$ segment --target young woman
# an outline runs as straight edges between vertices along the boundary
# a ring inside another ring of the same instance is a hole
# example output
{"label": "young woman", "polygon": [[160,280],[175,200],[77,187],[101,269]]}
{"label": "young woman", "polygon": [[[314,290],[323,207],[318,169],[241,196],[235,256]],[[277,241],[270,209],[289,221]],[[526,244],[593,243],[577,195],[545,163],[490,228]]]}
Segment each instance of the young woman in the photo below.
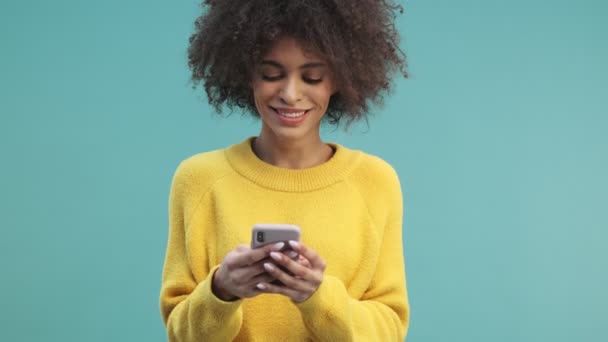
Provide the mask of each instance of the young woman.
{"label": "young woman", "polygon": [[[399,38],[393,23],[395,14],[400,8],[389,1],[349,0],[208,0],[206,11],[196,22],[196,31],[190,39],[189,62],[194,82],[203,82],[210,103],[220,113],[224,105],[232,110],[235,106],[260,117],[262,125],[260,134],[224,149],[198,154],[183,161],[176,170],[170,194],[170,224],[160,299],[161,312],[171,341],[403,341],[408,328],[409,314],[402,246],[402,197],[398,177],[391,166],[377,157],[333,143],[323,143],[319,131],[321,123],[335,124],[365,119],[371,104],[380,104],[384,93],[390,89],[391,77],[398,70],[405,76],[405,57],[398,46]],[[301,226],[301,242],[285,241],[255,249],[250,248],[251,230],[256,223],[289,223]],[[299,254],[299,258],[281,249],[286,245]]]}

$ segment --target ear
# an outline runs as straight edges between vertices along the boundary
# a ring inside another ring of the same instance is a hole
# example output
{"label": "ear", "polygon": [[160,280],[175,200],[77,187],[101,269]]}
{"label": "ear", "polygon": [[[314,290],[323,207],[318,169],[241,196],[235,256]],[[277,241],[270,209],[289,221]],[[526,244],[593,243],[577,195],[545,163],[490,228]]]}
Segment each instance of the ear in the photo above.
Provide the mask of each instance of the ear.
{"label": "ear", "polygon": [[329,75],[327,75],[328,77],[329,84],[328,84],[331,95],[332,96],[338,93],[339,89],[334,73],[330,71]]}
{"label": "ear", "polygon": [[339,88],[337,82],[333,79],[332,78],[331,89],[331,94],[332,96],[338,93],[340,89]]}

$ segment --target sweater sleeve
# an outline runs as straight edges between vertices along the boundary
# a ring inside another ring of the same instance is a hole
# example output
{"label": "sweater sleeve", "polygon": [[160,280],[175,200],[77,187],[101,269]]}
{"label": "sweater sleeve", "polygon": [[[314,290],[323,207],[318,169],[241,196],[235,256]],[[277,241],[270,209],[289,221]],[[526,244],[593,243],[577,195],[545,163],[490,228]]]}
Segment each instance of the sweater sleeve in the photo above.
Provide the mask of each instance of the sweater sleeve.
{"label": "sweater sleeve", "polygon": [[[187,229],[190,223],[188,219],[196,209],[202,200],[195,189],[198,187],[193,183],[192,176],[182,164],[177,170],[173,180],[169,202],[169,233],[162,278],[160,298],[160,307],[163,320],[166,326],[169,341],[225,341],[232,340],[239,332],[242,322],[242,315],[241,300],[230,302],[222,301],[214,295],[211,289],[212,277],[218,266],[203,270],[204,278],[198,281],[194,278],[190,256],[187,248],[193,244],[189,243]],[[199,251],[205,254],[196,258],[197,269],[207,268],[207,257],[205,251]]]}
{"label": "sweater sleeve", "polygon": [[392,197],[395,205],[385,227],[381,244],[378,263],[372,280],[369,287],[361,298],[353,298],[348,292],[343,282],[335,276],[325,275],[322,284],[314,294],[306,301],[297,305],[302,315],[303,320],[310,334],[318,341],[404,341],[409,325],[409,315],[410,311],[406,288],[405,269],[402,242],[402,200],[400,187],[397,185]]}

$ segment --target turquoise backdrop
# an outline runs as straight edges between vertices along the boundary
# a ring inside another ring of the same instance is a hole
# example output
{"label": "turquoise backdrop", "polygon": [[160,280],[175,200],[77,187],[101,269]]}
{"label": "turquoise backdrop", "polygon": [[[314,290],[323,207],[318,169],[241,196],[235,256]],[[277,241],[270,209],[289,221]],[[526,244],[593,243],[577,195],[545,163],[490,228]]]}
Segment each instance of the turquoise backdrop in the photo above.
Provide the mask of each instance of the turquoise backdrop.
{"label": "turquoise backdrop", "polygon": [[[367,126],[357,125],[347,132],[324,129],[325,138],[378,155],[392,163],[401,176],[405,201],[404,243],[412,318],[408,342],[445,341],[608,341],[605,325],[608,314],[608,2],[597,0],[421,1],[409,1],[399,23],[409,60],[410,80],[397,79],[394,93]],[[226,119],[212,115],[201,90],[192,91],[184,52],[199,9],[197,1],[143,1],[7,0],[0,2],[0,275],[0,341],[166,341],[157,302],[167,233],[167,198],[172,174],[180,160],[201,151],[224,147],[257,133],[260,125],[254,120],[236,115]]]}

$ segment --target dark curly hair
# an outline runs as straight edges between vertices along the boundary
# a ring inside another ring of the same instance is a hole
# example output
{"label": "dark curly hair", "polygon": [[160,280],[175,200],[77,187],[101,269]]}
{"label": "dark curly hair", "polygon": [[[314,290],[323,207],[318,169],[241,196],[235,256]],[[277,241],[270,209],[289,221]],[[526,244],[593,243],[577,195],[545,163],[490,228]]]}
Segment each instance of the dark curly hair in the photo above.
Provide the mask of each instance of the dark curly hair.
{"label": "dark curly hair", "polygon": [[204,0],[203,13],[195,22],[195,31],[189,39],[188,64],[192,72],[193,89],[203,80],[209,103],[220,114],[225,103],[232,112],[236,106],[258,116],[250,83],[255,67],[277,38],[284,35],[292,37],[306,48],[319,53],[327,59],[339,91],[331,97],[325,117],[330,123],[337,124],[345,115],[348,123],[361,119],[366,119],[371,104],[382,106],[384,94],[391,90],[393,73],[398,70],[407,79],[406,56],[399,47],[399,34],[393,23],[397,13],[403,13],[403,8],[390,0]]}

